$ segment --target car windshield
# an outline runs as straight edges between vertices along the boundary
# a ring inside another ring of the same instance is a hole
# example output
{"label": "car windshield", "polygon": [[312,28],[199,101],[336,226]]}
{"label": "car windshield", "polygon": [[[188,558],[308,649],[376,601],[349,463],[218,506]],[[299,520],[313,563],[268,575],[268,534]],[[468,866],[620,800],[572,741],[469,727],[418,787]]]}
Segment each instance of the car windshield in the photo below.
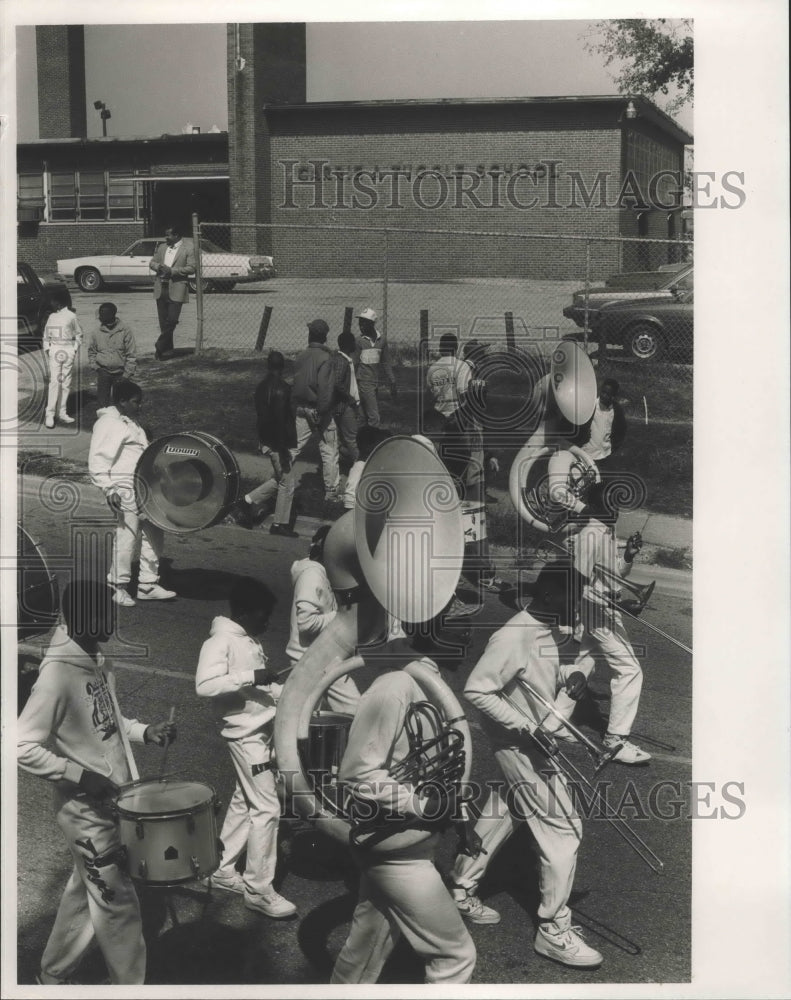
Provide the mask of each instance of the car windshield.
{"label": "car windshield", "polygon": [[202,238],[201,241],[201,247],[203,251],[207,251],[211,253],[227,253],[228,251],[221,248],[209,240]]}

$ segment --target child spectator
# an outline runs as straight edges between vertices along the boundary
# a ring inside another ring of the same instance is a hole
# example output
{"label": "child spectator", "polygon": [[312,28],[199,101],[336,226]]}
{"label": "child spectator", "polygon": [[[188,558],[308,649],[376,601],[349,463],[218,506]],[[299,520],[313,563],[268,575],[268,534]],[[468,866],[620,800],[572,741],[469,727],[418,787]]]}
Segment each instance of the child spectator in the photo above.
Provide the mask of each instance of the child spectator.
{"label": "child spectator", "polygon": [[119,865],[121,843],[117,824],[108,802],[131,777],[123,740],[162,745],[176,738],[175,723],[162,722],[149,726],[121,715],[115,695],[115,678],[111,664],[98,647],[113,634],[115,618],[110,588],[97,581],[72,581],[64,590],[62,605],[63,625],[56,629],[29,698],[17,722],[17,756],[20,769],[53,783],[56,817],[74,861],[74,869],[64,891],[42,959],[39,985],[65,985],[95,940],[104,956],[112,985],[143,984],[145,977],[146,955],[139,904],[132,881]]}
{"label": "child spectator", "polygon": [[66,424],[73,424],[76,420],[67,414],[67,404],[75,359],[83,338],[83,332],[74,312],[68,306],[69,300],[67,290],[56,289],[51,294],[51,303],[57,308],[48,318],[43,332],[42,347],[49,383],[45,419],[45,426],[50,429],[54,428],[56,412],[59,420]]}
{"label": "child spectator", "polygon": [[98,311],[99,327],[90,332],[87,352],[89,365],[97,374],[97,408],[107,407],[113,402],[112,391],[115,384],[122,379],[132,379],[136,368],[136,343],[130,327],[117,318],[117,307],[111,302],[101,304]]}
{"label": "child spectator", "polygon": [[[290,917],[296,913],[296,906],[274,890],[280,806],[276,785],[273,742],[276,699],[281,689],[275,674],[267,669],[265,652],[255,637],[265,630],[274,602],[272,592],[259,581],[243,577],[233,586],[229,599],[230,617],[216,616],[212,623],[210,637],[203,643],[197,668],[195,685],[198,696],[212,699],[236,774],[236,787],[228,807],[220,836],[224,848],[219,867],[211,882],[221,888],[242,894],[247,908],[275,918]],[[236,869],[236,863],[246,849],[246,865],[243,877]]]}

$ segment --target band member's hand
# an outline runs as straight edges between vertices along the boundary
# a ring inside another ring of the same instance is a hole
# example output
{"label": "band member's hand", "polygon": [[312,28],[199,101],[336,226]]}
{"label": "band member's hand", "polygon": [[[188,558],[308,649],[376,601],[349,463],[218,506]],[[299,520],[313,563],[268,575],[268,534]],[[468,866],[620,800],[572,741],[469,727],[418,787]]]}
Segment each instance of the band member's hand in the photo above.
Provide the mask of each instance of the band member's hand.
{"label": "band member's hand", "polygon": [[421,791],[421,806],[424,818],[427,822],[441,826],[447,825],[453,818],[456,813],[459,800],[458,789],[454,784],[447,788],[438,782],[432,782],[424,787]]}
{"label": "band member's hand", "polygon": [[105,494],[106,501],[111,510],[115,513],[122,509],[122,500],[118,492],[114,489],[110,489]]}
{"label": "band member's hand", "polygon": [[164,264],[160,264],[158,270],[159,277],[162,279],[167,279],[171,277],[172,271],[170,267]]}
{"label": "band member's hand", "polygon": [[103,799],[116,795],[119,789],[115,783],[104,775],[88,770],[84,770],[79,780],[79,788],[91,797],[97,799]]}
{"label": "band member's hand", "polygon": [[559,748],[553,736],[546,730],[539,726],[531,732],[531,736],[542,752],[548,757],[552,757],[559,752]]}
{"label": "band member's hand", "polygon": [[144,742],[147,744],[154,743],[159,746],[164,746],[175,741],[177,734],[177,728],[175,722],[166,721],[155,724],[149,725],[144,732]]}
{"label": "band member's hand", "polygon": [[254,684],[257,686],[268,686],[275,683],[278,683],[278,675],[267,668],[259,668],[254,671]]}
{"label": "band member's hand", "polygon": [[631,535],[627,540],[624,552],[624,559],[627,563],[631,563],[636,555],[641,549],[643,543],[641,533],[638,531]]}
{"label": "band member's hand", "polygon": [[499,473],[500,469],[499,463],[498,459],[494,456],[490,456],[487,461],[487,469],[490,473],[495,474]]}
{"label": "band member's hand", "polygon": [[489,854],[482,846],[482,839],[475,829],[475,820],[468,819],[458,826],[459,832],[457,850],[457,854],[465,855],[474,859],[483,854]]}
{"label": "band member's hand", "polygon": [[587,687],[587,679],[581,671],[573,671],[567,678],[565,686],[565,690],[569,697],[576,701],[583,695]]}

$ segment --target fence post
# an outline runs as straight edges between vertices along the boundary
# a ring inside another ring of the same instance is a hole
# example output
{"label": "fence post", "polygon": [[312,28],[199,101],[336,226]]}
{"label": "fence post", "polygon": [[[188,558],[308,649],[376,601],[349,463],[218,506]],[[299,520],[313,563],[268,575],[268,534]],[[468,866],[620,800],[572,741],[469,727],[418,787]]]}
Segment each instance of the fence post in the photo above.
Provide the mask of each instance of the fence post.
{"label": "fence post", "polygon": [[202,257],[200,239],[200,226],[197,213],[192,212],[192,233],[195,250],[196,270],[196,332],[195,351],[196,355],[201,354],[203,345],[203,325],[204,321],[203,308]]}
{"label": "fence post", "polygon": [[589,302],[590,262],[590,240],[586,240],[586,260],[584,290],[584,324],[583,331],[585,351],[587,354],[589,337],[588,338]]}
{"label": "fence post", "polygon": [[351,333],[352,331],[353,307],[346,306],[344,310],[343,333]]}
{"label": "fence post", "polygon": [[385,239],[384,244],[383,279],[383,333],[386,337],[388,326],[388,273],[389,237],[388,231],[385,230],[384,235]]}
{"label": "fence post", "polygon": [[262,350],[267,333],[271,317],[273,307],[271,305],[267,305],[264,310],[260,324],[255,349],[258,353]]}
{"label": "fence post", "polygon": [[513,317],[513,313],[508,310],[505,314],[505,329],[507,350],[511,352],[515,352],[516,348]]}
{"label": "fence post", "polygon": [[429,325],[428,321],[429,313],[427,309],[420,309],[419,359],[421,363],[425,363],[428,357],[429,339]]}

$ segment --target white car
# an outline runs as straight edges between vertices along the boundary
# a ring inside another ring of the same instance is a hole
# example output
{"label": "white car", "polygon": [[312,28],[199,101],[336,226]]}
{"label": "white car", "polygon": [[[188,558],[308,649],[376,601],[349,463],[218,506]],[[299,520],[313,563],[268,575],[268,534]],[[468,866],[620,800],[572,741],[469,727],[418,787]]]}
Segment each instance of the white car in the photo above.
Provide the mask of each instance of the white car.
{"label": "white car", "polygon": [[[98,292],[107,284],[153,284],[154,272],[149,269],[149,264],[158,245],[165,242],[163,237],[151,237],[138,240],[119,254],[76,258],[57,261],[57,272],[61,277],[73,279],[81,290],[87,292]],[[202,238],[202,274],[204,291],[230,291],[237,283],[261,281],[274,277],[276,273],[272,257],[226,252],[208,240]],[[189,283],[192,291],[196,291],[196,279],[192,278]]]}

